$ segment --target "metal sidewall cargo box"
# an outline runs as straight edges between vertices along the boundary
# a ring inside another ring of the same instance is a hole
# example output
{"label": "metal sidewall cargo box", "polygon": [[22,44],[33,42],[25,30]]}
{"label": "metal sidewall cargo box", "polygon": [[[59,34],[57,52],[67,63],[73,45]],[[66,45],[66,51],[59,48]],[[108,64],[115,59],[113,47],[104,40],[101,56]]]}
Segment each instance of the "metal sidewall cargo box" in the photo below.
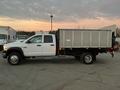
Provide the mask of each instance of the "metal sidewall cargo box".
{"label": "metal sidewall cargo box", "polygon": [[86,29],[59,29],[59,37],[60,35],[59,40],[59,44],[60,48],[108,48],[112,46],[112,31],[110,30],[102,30]]}

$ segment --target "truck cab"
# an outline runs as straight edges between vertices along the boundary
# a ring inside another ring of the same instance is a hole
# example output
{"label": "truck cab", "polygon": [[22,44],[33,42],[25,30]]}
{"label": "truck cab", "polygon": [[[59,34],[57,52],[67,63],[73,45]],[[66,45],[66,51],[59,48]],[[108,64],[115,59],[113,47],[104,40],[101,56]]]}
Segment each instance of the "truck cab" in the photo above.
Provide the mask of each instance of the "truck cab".
{"label": "truck cab", "polygon": [[3,54],[4,58],[8,58],[8,62],[11,64],[19,64],[19,62],[23,59],[21,58],[28,57],[32,57],[47,56],[55,56],[56,54],[56,42],[55,35],[51,34],[38,34],[40,35],[35,35],[22,42],[17,42],[9,43],[4,45],[4,50]]}
{"label": "truck cab", "polygon": [[24,47],[22,47],[22,49],[24,53],[25,56],[52,56],[56,55],[56,43],[55,36],[50,34],[39,34],[41,35],[36,35],[28,39],[23,42],[24,43]]}

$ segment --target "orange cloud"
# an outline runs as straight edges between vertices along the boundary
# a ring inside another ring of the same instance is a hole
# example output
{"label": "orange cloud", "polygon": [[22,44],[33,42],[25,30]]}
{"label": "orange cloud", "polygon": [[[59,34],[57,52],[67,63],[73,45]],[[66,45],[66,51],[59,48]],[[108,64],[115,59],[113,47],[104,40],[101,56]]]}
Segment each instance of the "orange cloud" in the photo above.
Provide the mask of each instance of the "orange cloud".
{"label": "orange cloud", "polygon": [[[85,19],[79,20],[75,22],[54,22],[53,25],[53,29],[56,30],[59,28],[78,28],[76,29],[81,28],[97,28],[109,25],[115,24],[119,26],[120,26],[120,19],[107,19],[99,17],[98,19]],[[46,31],[50,30],[50,22],[45,21],[29,20],[21,20],[8,18],[4,17],[5,18],[1,17],[0,20],[0,25],[6,26],[10,26],[17,30],[21,30],[32,31],[39,31],[43,30],[43,31],[45,30]]]}

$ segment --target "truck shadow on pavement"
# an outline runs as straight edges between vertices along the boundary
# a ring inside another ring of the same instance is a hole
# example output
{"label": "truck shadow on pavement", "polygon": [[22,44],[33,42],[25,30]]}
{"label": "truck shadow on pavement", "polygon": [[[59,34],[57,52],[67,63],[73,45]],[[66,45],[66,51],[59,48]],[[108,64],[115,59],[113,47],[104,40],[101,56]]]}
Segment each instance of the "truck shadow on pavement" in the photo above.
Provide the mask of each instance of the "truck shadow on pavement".
{"label": "truck shadow on pavement", "polygon": [[[83,64],[82,61],[74,59],[75,58],[66,58],[62,59],[56,58],[57,59],[52,58],[54,59],[48,59],[41,58],[37,59],[26,59],[23,64]],[[95,63],[92,64],[105,64],[110,63],[106,61],[106,60],[98,58]]]}
{"label": "truck shadow on pavement", "polygon": [[40,58],[38,59],[29,59],[25,60],[25,64],[72,64],[80,62],[76,60],[71,58],[67,59],[48,59]]}

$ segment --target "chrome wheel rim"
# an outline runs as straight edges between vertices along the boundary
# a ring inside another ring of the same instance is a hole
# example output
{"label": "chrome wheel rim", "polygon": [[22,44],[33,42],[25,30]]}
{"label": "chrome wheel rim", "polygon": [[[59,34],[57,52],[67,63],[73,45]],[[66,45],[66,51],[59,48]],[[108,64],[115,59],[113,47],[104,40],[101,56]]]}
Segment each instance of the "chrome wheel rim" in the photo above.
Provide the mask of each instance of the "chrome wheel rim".
{"label": "chrome wheel rim", "polygon": [[13,64],[17,64],[19,60],[18,56],[14,55],[10,57],[10,62]]}
{"label": "chrome wheel rim", "polygon": [[87,63],[91,63],[92,61],[92,56],[90,55],[86,55],[84,58],[85,62]]}

